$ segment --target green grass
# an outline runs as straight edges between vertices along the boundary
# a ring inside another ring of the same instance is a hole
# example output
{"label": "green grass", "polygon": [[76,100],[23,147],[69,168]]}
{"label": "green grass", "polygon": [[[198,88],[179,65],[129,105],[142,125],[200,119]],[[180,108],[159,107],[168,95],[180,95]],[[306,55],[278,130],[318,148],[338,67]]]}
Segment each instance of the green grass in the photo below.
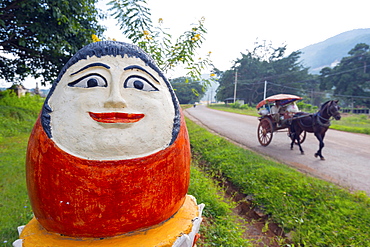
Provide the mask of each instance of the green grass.
{"label": "green grass", "polygon": [[362,114],[356,115],[342,114],[342,116],[341,120],[337,121],[332,121],[332,125],[329,127],[333,129],[349,132],[356,133],[370,134],[370,115],[366,115]]}
{"label": "green grass", "polygon": [[213,104],[207,106],[212,109],[225,111],[235,113],[246,115],[257,116],[259,116],[257,111],[256,108],[250,107],[249,107],[246,105],[244,105],[241,109],[239,105],[229,104],[230,105],[220,104]]}
{"label": "green grass", "polygon": [[238,187],[241,192],[254,198],[255,205],[263,209],[266,214],[270,216],[270,220],[279,224],[291,238],[294,244],[298,244],[306,246],[370,246],[370,200],[364,192],[351,193],[330,183],[314,178],[306,176],[282,164],[264,158],[255,153],[238,147],[219,137],[208,132],[191,121],[187,121],[193,151],[199,153],[208,165],[208,173],[222,174],[223,177]]}
{"label": "green grass", "polygon": [[44,99],[38,96],[30,96],[18,98],[13,92],[8,91],[0,92],[0,140],[5,137],[14,136],[21,133],[29,133],[32,128],[36,118],[38,115],[42,104]]}
{"label": "green grass", "polygon": [[29,201],[26,187],[25,172],[25,157],[28,138],[29,134],[20,134],[13,137],[5,137],[0,143],[0,150],[1,148],[0,157],[1,162],[0,165],[0,246],[10,246],[13,241],[18,238],[17,227],[26,223],[32,218],[32,212]]}

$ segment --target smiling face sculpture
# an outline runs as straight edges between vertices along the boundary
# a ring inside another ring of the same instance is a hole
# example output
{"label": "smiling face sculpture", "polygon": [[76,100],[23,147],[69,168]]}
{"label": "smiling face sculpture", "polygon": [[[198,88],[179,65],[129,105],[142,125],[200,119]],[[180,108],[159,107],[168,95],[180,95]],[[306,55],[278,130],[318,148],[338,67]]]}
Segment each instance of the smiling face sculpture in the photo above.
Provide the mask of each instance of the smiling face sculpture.
{"label": "smiling face sculpture", "polygon": [[[68,68],[59,81],[48,101],[51,108],[50,134],[55,143],[63,150],[82,158],[97,160],[111,160],[141,157],[159,151],[171,143],[173,136],[173,131],[177,128],[178,106],[169,84],[150,60],[144,61],[133,55],[113,54],[109,54],[109,49],[99,57],[94,56],[79,60]],[[92,45],[79,52],[83,54],[91,49]],[[115,47],[124,51],[128,46]],[[96,43],[97,48],[106,44]],[[133,51],[138,53],[137,49]]]}
{"label": "smiling face sculpture", "polygon": [[180,208],[185,199],[189,182],[190,148],[186,127],[175,95],[170,84],[149,56],[135,46],[115,41],[104,41],[91,44],[80,50],[64,67],[53,85],[44,105],[42,112],[31,134],[27,154],[27,186],[35,217],[46,230],[70,236],[85,237],[101,237],[112,236],[148,227],[168,219]]}

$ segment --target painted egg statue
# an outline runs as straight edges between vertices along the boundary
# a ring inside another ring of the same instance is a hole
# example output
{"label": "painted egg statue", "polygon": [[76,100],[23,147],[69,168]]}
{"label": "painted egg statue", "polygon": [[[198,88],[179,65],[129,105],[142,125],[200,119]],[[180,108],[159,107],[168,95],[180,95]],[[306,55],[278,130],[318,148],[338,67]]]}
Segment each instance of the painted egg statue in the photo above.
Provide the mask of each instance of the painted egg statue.
{"label": "painted egg statue", "polygon": [[47,231],[74,237],[109,237],[149,227],[165,221],[175,214],[184,203],[189,184],[190,168],[190,149],[187,129],[176,97],[170,84],[151,58],[136,46],[116,41],[101,41],[86,46],[73,56],[64,67],[52,87],[30,137],[27,153],[26,170],[28,192],[35,218]]}

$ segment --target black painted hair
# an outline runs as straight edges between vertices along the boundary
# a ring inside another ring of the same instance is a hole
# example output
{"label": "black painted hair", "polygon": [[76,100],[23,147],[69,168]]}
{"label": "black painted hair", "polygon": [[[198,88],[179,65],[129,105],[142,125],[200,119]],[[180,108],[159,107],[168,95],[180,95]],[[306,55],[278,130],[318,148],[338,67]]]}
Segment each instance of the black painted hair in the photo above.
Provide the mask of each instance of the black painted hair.
{"label": "black painted hair", "polygon": [[141,49],[134,45],[122,42],[114,41],[100,41],[88,45],[79,50],[65,65],[60,72],[57,78],[54,82],[46,99],[44,105],[42,109],[41,122],[44,130],[49,138],[52,138],[51,128],[50,123],[51,119],[50,114],[52,110],[49,104],[49,100],[59,82],[69,67],[81,60],[90,57],[96,56],[96,57],[100,58],[104,56],[120,56],[123,58],[125,55],[129,57],[135,57],[140,59],[145,62],[145,64],[157,72],[159,76],[163,79],[167,86],[170,92],[175,111],[175,115],[171,142],[168,144],[170,145],[176,140],[180,127],[180,119],[179,104],[176,96],[173,90],[171,85],[160,70],[156,65],[155,61],[147,54]]}

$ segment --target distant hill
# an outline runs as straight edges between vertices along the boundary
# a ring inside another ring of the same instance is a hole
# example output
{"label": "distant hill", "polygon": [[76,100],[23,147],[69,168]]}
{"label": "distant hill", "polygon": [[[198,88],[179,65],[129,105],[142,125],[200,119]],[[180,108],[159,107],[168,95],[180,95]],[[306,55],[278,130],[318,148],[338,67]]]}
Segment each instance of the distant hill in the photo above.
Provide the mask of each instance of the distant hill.
{"label": "distant hill", "polygon": [[365,29],[357,29],[349,31],[339,34],[324,41],[319,43],[308,46],[299,50],[302,52],[301,56],[302,64],[306,67],[310,67],[310,73],[318,74],[323,67],[333,67],[337,63],[344,57],[348,56],[348,52],[353,48],[359,43],[365,43],[370,45],[370,28]]}

